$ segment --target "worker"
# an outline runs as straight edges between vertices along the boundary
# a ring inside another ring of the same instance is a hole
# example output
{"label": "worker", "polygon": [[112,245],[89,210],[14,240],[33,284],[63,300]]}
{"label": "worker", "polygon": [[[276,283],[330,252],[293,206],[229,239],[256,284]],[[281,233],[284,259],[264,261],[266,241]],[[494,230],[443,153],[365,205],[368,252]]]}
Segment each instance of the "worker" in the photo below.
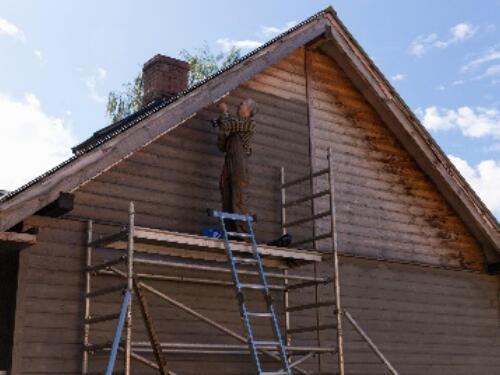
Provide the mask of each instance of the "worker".
{"label": "worker", "polygon": [[[255,130],[256,124],[253,118],[257,111],[256,102],[249,98],[241,101],[238,107],[237,116],[233,116],[229,114],[228,107],[223,99],[216,104],[221,116],[214,122],[218,129],[218,140],[217,144],[220,151],[225,153],[225,159],[223,168],[219,182],[223,211],[232,213],[249,214],[247,205],[248,197],[249,176],[248,169],[248,160],[252,153],[251,143]],[[243,222],[229,222],[228,231],[247,232],[246,224]]]}

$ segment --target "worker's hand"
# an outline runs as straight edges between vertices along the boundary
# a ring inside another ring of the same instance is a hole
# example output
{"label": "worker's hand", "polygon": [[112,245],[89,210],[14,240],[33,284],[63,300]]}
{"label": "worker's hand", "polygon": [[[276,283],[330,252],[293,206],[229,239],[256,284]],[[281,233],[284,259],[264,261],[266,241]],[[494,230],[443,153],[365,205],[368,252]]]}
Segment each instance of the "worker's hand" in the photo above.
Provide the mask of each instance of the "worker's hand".
{"label": "worker's hand", "polygon": [[216,106],[219,111],[219,112],[223,113],[227,113],[228,111],[228,106],[223,99],[222,99],[217,102],[216,101]]}

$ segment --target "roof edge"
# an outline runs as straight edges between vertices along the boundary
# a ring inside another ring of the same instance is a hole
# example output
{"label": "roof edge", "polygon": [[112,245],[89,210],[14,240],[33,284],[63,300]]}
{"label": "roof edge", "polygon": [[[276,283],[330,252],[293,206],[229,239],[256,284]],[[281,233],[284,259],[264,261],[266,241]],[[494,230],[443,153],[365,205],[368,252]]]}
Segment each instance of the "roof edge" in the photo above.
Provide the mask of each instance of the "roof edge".
{"label": "roof edge", "polygon": [[[431,168],[441,175],[450,177],[453,181],[446,181],[451,191],[464,205],[465,210],[482,229],[489,242],[500,255],[500,227],[496,218],[463,177],[423,125],[379,69],[373,62],[335,13],[330,13],[332,25],[337,24],[340,31],[339,35],[347,41],[347,46],[366,70],[364,73],[359,67],[352,66],[365,80],[365,84],[371,86],[377,97],[377,102],[391,110],[391,102],[395,105],[412,127],[413,132],[406,130],[401,122],[401,129],[407,132],[407,136],[415,140],[415,144],[427,158]],[[436,187],[440,190],[439,182],[424,167],[423,172],[435,183]],[[418,136],[427,147],[426,151],[414,137]],[[455,205],[451,204],[458,214],[462,216]],[[448,195],[442,193],[445,199],[450,203]],[[371,77],[377,84],[371,83],[367,77]],[[411,155],[413,153],[405,146]],[[338,47],[343,48],[341,42]],[[348,57],[351,62],[354,58]],[[431,161],[435,159],[437,163]]]}

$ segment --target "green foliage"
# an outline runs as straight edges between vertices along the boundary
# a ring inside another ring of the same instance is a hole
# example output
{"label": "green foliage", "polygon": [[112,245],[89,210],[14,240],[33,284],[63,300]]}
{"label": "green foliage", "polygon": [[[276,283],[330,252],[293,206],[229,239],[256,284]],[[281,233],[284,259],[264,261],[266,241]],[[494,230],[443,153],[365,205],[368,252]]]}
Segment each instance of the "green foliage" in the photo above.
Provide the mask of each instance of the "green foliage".
{"label": "green foliage", "polygon": [[211,52],[206,41],[201,48],[196,49],[193,54],[184,49],[180,53],[181,57],[190,64],[190,70],[188,80],[188,85],[191,87],[221,69],[233,63],[241,57],[240,49],[232,48],[228,53],[223,53],[215,54]]}
{"label": "green foliage", "polygon": [[[234,48],[227,53],[214,54],[210,50],[206,42],[204,45],[193,53],[183,50],[180,52],[180,56],[190,64],[190,70],[188,78],[188,85],[191,87],[217,71],[233,63],[241,57],[240,50]],[[142,101],[143,91],[143,78],[141,71],[132,83],[127,83],[123,85],[121,91],[111,91],[108,95],[106,110],[107,115],[113,123],[126,117],[140,109]]]}
{"label": "green foliage", "polygon": [[108,95],[108,99],[106,109],[107,114],[112,121],[113,122],[119,121],[140,109],[142,101],[143,91],[143,80],[142,73],[141,71],[132,83],[123,84],[123,91],[111,91]]}

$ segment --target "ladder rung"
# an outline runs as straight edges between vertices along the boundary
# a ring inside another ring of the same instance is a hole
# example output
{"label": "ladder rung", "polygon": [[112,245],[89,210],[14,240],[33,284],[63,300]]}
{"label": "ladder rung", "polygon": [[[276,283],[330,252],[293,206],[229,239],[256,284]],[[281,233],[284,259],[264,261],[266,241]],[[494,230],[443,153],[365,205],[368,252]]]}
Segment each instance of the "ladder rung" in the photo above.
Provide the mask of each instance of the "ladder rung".
{"label": "ladder rung", "polygon": [[240,288],[253,289],[265,289],[265,286],[260,284],[255,284],[241,283],[240,286]]}
{"label": "ladder rung", "polygon": [[124,255],[116,259],[112,260],[96,265],[91,266],[86,268],[87,273],[88,272],[94,272],[98,271],[102,269],[105,269],[109,267],[120,263],[125,261],[128,257]]}
{"label": "ladder rung", "polygon": [[252,235],[247,233],[233,232],[227,232],[228,237],[237,237],[246,238],[250,238],[254,237]]}
{"label": "ladder rung", "polygon": [[89,297],[94,297],[98,296],[112,293],[126,289],[127,285],[125,284],[121,284],[117,285],[92,291],[88,293],[84,296]]}
{"label": "ladder rung", "polygon": [[90,324],[96,323],[113,320],[118,319],[118,318],[120,314],[119,313],[115,313],[113,314],[100,315],[98,316],[92,317],[85,319],[85,323]]}
{"label": "ladder rung", "polygon": [[233,257],[233,259],[236,263],[247,264],[256,264],[257,262],[257,260],[253,258],[249,258]]}
{"label": "ladder rung", "polygon": [[326,324],[328,325],[323,325],[315,326],[317,325],[312,326],[308,326],[291,329],[287,331],[288,334],[301,333],[305,332],[318,331],[328,329],[336,329],[336,324]]}
{"label": "ladder rung", "polygon": [[106,343],[93,344],[89,344],[84,347],[84,350],[88,352],[93,352],[100,351],[111,348],[112,344],[112,342],[104,342]]}
{"label": "ladder rung", "polygon": [[254,216],[250,215],[241,214],[235,213],[231,213],[213,210],[208,210],[208,212],[209,216],[214,217],[215,217],[227,220],[240,221],[245,221],[243,222],[251,221],[255,221],[255,220]]}
{"label": "ladder rung", "polygon": [[287,208],[293,206],[321,197],[329,194],[331,190],[324,190],[317,193],[301,198],[294,200],[284,204],[283,207]]}
{"label": "ladder rung", "polygon": [[254,341],[254,345],[260,347],[266,346],[273,347],[277,347],[281,345],[279,342],[275,341]]}
{"label": "ladder rung", "polygon": [[296,247],[307,243],[311,243],[315,241],[324,240],[322,239],[332,238],[332,233],[325,233],[314,237],[308,238],[304,240],[299,241],[291,243],[291,247]]}
{"label": "ladder rung", "polygon": [[321,279],[303,282],[290,285],[287,288],[288,290],[299,289],[314,286],[321,284],[325,284],[330,283],[334,280],[331,278],[324,278],[326,279]]}
{"label": "ladder rung", "polygon": [[285,183],[281,185],[282,188],[286,188],[290,186],[292,186],[301,182],[307,181],[313,178],[320,176],[324,174],[329,173],[329,168],[325,168],[325,169],[318,171],[314,173]]}
{"label": "ladder rung", "polygon": [[272,317],[272,314],[268,312],[247,312],[247,315],[253,317]]}
{"label": "ladder rung", "polygon": [[335,301],[327,301],[323,302],[315,303],[299,305],[289,307],[285,310],[288,312],[298,311],[310,309],[320,307],[333,306],[335,305]]}
{"label": "ladder rung", "polygon": [[331,215],[331,211],[329,210],[315,215],[314,215],[301,219],[297,220],[287,223],[284,224],[283,227],[289,227],[298,225],[311,221],[325,217]]}
{"label": "ladder rung", "polygon": [[285,371],[279,371],[277,372],[262,372],[259,374],[264,375],[288,375],[289,373]]}

